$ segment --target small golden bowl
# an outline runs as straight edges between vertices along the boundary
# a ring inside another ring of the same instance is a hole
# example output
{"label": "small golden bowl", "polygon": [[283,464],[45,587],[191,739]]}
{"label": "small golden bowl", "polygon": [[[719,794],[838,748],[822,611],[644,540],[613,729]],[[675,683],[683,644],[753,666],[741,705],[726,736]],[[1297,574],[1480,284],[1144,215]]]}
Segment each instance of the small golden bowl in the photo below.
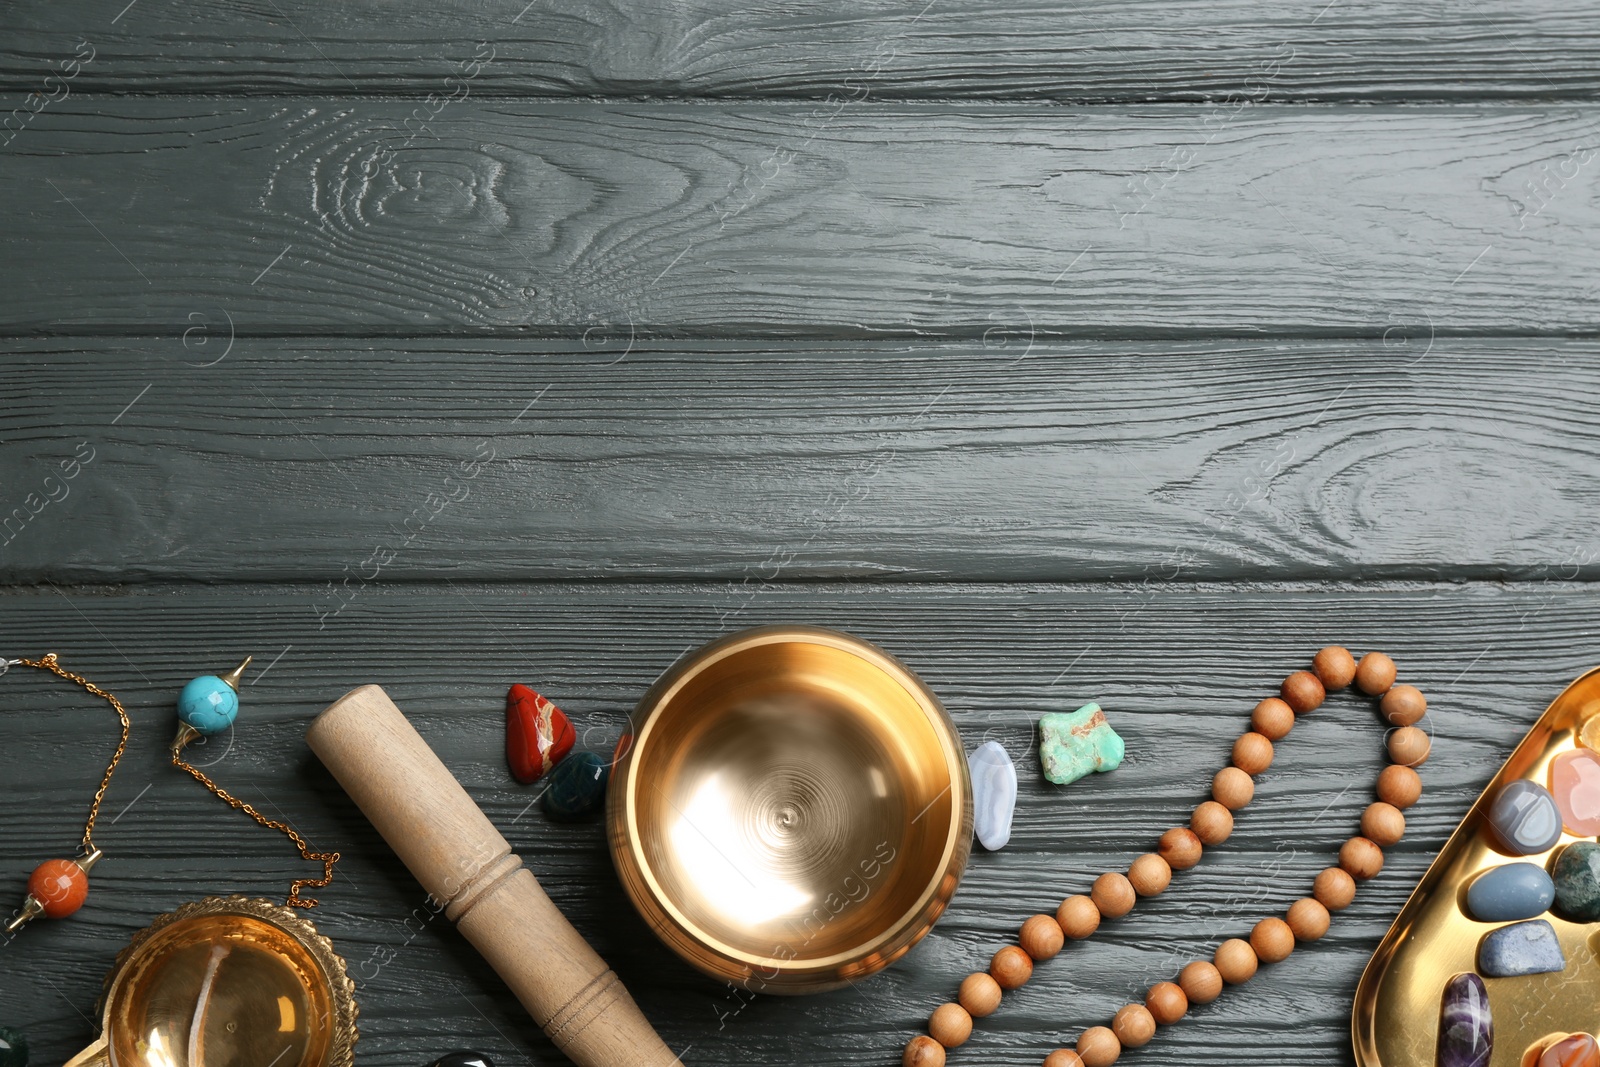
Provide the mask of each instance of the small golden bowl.
{"label": "small golden bowl", "polygon": [[607,823],[613,859],[627,894],[655,932],[684,959],[706,973],[758,992],[798,994],[834,989],[875,973],[902,956],[929,931],[952,897],[970,854],[974,811],[966,759],[958,732],[937,699],[910,670],[881,649],[843,633],[812,627],[765,627],[743,631],[705,646],[671,668],[642,699],[611,775]]}

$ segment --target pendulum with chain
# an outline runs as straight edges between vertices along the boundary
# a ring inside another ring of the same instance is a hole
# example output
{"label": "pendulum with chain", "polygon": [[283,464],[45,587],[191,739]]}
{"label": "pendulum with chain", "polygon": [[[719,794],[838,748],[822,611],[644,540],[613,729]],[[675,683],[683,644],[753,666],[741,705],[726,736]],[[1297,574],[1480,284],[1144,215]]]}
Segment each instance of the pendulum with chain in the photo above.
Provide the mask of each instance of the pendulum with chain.
{"label": "pendulum with chain", "polygon": [[0,659],[0,677],[16,666],[25,666],[47,671],[77,684],[93,695],[105,699],[117,713],[121,730],[120,737],[91,802],[81,841],[82,854],[72,859],[50,859],[37,866],[28,880],[27,894],[21,908],[4,928],[12,934],[37,917],[62,918],[72,915],[82,907],[88,892],[88,873],[104,854],[92,841],[95,823],[109,783],[126,749],[130,728],[128,713],[115,696],[101,689],[82,676],[66,670],[59,665],[54,652],[37,659]]}
{"label": "pendulum with chain", "polygon": [[201,737],[210,737],[226,731],[235,722],[239,707],[238,686],[253,657],[249,657],[224,676],[206,675],[198,676],[185,685],[178,699],[179,728],[169,750],[172,764],[190,775],[223,801],[253,818],[259,825],[282,832],[298,849],[303,859],[323,863],[323,877],[294,880],[286,903],[288,907],[312,908],[318,904],[316,900],[300,896],[303,888],[321,888],[330,884],[339,853],[315,853],[300,834],[283,822],[269,819],[248,803],[238,799],[219,786],[201,770],[184,760],[182,752],[189,743]]}
{"label": "pendulum with chain", "polygon": [[[236,810],[287,836],[305,859],[323,863],[322,877],[294,880],[285,905],[242,896],[208,897],[157,917],[120,951],[104,985],[100,1036],[66,1063],[68,1067],[229,1067],[238,1063],[280,1067],[351,1067],[357,1037],[355,987],[331,942],[293,908],[313,908],[317,901],[300,896],[303,888],[328,886],[340,854],[315,852],[290,825],[269,819],[222,788],[182,757],[185,747],[195,739],[224,733],[238,716],[238,685],[250,659],[224,676],[200,675],[185,686],[178,701],[180,728],[169,750],[171,761]],[[79,859],[47,861],[34,872],[24,906],[7,928],[14,931],[36,916],[63,917],[79,909],[87,892],[87,871],[101,855],[91,836],[110,779],[126,749],[130,723],[122,703],[84,678],[60,667],[53,653],[36,660],[0,658],[0,675],[18,665],[49,671],[110,702],[122,725],[121,739],[92,801]],[[26,1044],[18,1033],[0,1027],[0,1067],[26,1064]]]}

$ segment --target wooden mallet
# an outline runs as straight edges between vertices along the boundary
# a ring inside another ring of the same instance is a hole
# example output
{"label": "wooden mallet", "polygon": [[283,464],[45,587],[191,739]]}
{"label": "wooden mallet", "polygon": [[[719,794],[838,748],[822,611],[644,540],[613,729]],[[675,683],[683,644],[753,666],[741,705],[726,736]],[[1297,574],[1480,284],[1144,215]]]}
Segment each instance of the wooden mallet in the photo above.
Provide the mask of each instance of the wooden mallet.
{"label": "wooden mallet", "polygon": [[681,1063],[654,1031],[618,978],[564,917],[496,829],[379,685],[367,685],[347,693],[318,716],[307,731],[307,742],[433,899],[446,903],[445,912],[508,985],[551,1040],[580,1067],[672,1067]]}

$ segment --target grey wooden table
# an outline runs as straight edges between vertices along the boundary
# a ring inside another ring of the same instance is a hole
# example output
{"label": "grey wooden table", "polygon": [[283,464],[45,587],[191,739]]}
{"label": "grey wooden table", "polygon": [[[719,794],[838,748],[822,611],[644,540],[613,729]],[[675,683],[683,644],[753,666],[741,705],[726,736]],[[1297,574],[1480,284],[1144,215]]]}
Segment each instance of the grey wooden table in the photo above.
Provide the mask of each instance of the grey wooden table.
{"label": "grey wooden table", "polygon": [[[1582,5],[1324,0],[1272,9],[1227,0],[730,4],[408,3],[90,1],[10,6],[0,18],[0,192],[7,237],[0,306],[0,654],[54,652],[128,701],[137,730],[99,832],[108,855],[84,912],[0,947],[0,1023],[24,1028],[45,1065],[87,1043],[99,981],[120,943],[157,913],[207,893],[279,894],[304,868],[282,840],[227,810],[162,761],[184,680],[257,655],[237,731],[205,759],[218,779],[346,856],[317,916],[360,982],[362,1065],[416,1067],[450,1047],[475,1046],[504,1064],[563,1062],[497,980],[445,923],[414,920],[424,896],[301,743],[309,716],[356,683],[385,684],[691,1065],[889,1064],[935,1006],[1030,915],[1132,858],[1200,799],[1255,702],[1325,642],[1389,650],[1431,698],[1435,751],[1406,841],[1325,938],[1126,1056],[1128,1064],[1348,1064],[1348,1005],[1362,965],[1436,849],[1543,704],[1595,659],[1600,346],[1597,276],[1600,14]],[[977,855],[945,920],[905,961],[859,987],[807,999],[749,998],[690,972],[654,940],[621,897],[597,824],[551,825],[504,770],[502,693],[512,680],[535,685],[576,716],[585,746],[604,748],[648,683],[688,647],[746,625],[787,621],[837,626],[880,642],[925,675],[972,743],[999,739],[1023,768],[1016,832],[1004,853]],[[1300,894],[1354,826],[1382,757],[1380,724],[1347,696],[1294,731],[1231,840],[1165,894],[1040,970],[951,1062],[1024,1065]],[[35,862],[69,853],[113,728],[104,708],[31,671],[0,679],[0,890],[18,897]],[[1036,716],[1098,699],[1130,744],[1124,768],[1062,790],[1044,783],[1029,755]]]}

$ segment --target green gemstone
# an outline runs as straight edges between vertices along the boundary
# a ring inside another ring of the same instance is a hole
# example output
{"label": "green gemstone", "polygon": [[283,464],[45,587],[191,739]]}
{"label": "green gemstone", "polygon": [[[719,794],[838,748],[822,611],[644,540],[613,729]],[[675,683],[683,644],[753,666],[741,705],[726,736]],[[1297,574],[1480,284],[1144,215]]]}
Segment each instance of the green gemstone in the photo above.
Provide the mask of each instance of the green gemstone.
{"label": "green gemstone", "polygon": [[1047,713],[1040,718],[1040,757],[1045,777],[1055,784],[1068,784],[1092,772],[1105,772],[1117,768],[1123,759],[1125,748],[1123,739],[1111,728],[1098,704],[1090,703],[1070,713]]}
{"label": "green gemstone", "polygon": [[1600,919],[1600,845],[1592,842],[1576,842],[1567,846],[1558,854],[1551,873],[1555,888],[1554,911],[1563,918],[1578,922],[1594,922]]}
{"label": "green gemstone", "polygon": [[0,1027],[0,1067],[27,1067],[29,1059],[28,1045],[26,1039],[19,1031],[5,1027]]}

